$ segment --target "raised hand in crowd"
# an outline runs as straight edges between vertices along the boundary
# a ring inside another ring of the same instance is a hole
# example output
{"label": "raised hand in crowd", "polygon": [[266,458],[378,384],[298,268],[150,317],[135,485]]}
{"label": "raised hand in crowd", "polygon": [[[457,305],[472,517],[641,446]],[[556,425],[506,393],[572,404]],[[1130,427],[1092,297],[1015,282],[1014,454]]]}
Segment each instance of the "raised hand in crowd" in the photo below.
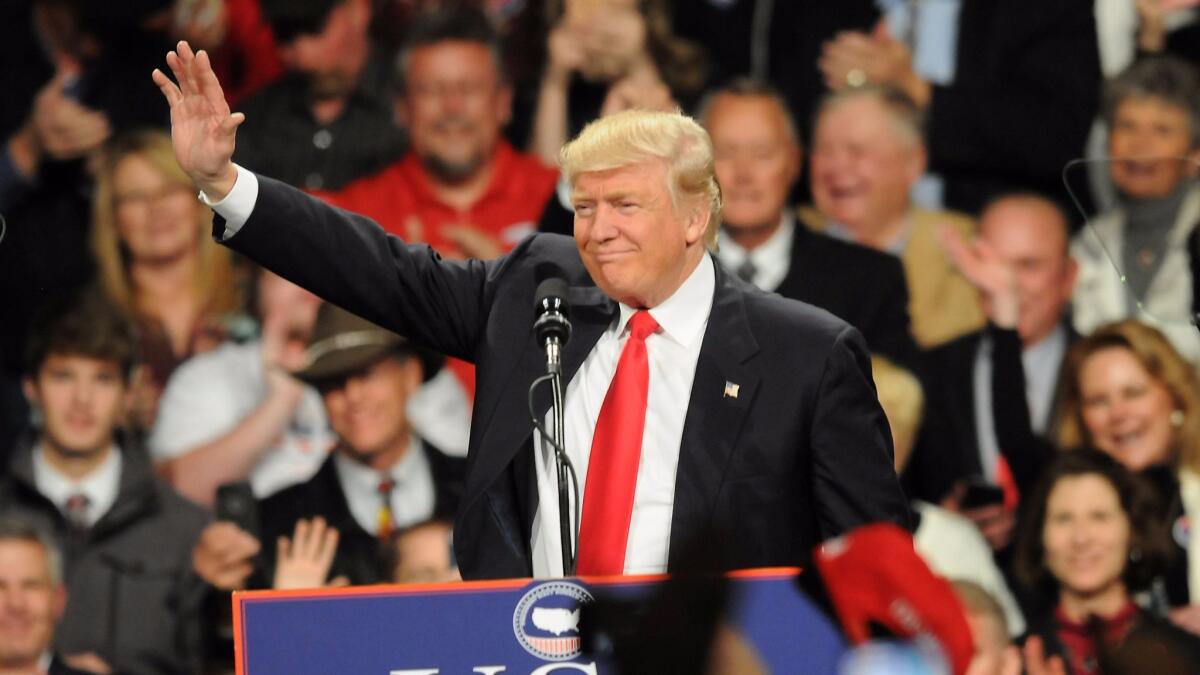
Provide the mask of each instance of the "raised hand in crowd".
{"label": "raised hand in crowd", "polygon": [[[530,149],[548,165],[556,164],[558,152],[569,135],[568,92],[572,76],[577,73],[590,82],[607,84],[609,89],[601,115],[633,107],[662,110],[665,86],[649,51],[647,39],[648,30],[645,18],[637,8],[620,6],[604,1],[569,4],[547,37],[547,64],[541,83]],[[670,99],[669,89],[664,97]]]}
{"label": "raised hand in crowd", "polygon": [[974,523],[993,551],[1004,550],[1013,540],[1015,535],[1016,515],[1002,503],[970,508],[962,506],[962,501],[967,491],[967,484],[960,480],[953,487],[948,495],[941,501],[940,506],[949,511],[962,515]]}
{"label": "raised hand in crowd", "polygon": [[227,34],[227,11],[224,0],[181,0],[175,3],[172,19],[174,35],[201,49],[215,49],[223,43]]}
{"label": "raised hand in crowd", "polygon": [[211,199],[216,201],[224,198],[236,182],[236,169],[232,163],[237,127],[246,119],[242,113],[231,113],[206,51],[194,53],[186,41],[180,41],[176,50],[168,53],[167,62],[175,77],[175,83],[157,68],[151,75],[170,105],[173,143],[177,162],[199,188]]}
{"label": "raised hand in crowd", "polygon": [[1022,653],[1027,675],[1067,675],[1065,664],[1060,656],[1046,657],[1044,645],[1040,637],[1032,636],[1026,640]]}
{"label": "raised hand in crowd", "polygon": [[990,321],[1001,328],[1016,329],[1019,318],[1019,298],[1016,269],[1002,259],[989,243],[981,239],[969,241],[960,230],[948,225],[943,225],[939,232],[942,245],[956,268],[981,293],[981,304]]}
{"label": "raised hand in crowd", "polygon": [[577,12],[574,17],[569,11],[565,18],[573,29],[574,37],[580,40],[586,58],[579,68],[589,80],[613,82],[636,70],[651,65],[651,59],[647,46],[647,29],[645,19],[634,6],[613,6],[609,3],[594,3],[593,7]]}
{"label": "raised hand in crowd", "polygon": [[[261,351],[269,398],[279,397],[286,400],[288,405],[282,406],[290,411],[295,408],[304,390],[303,385],[290,374],[303,368],[305,360],[305,347],[303,339],[297,339],[293,332],[295,320],[287,312],[281,311],[265,312],[262,320],[261,343]],[[314,302],[313,316],[316,307]]]}
{"label": "raised hand in crowd", "polygon": [[192,557],[193,571],[204,581],[215,588],[228,591],[243,589],[254,570],[253,559],[261,549],[259,540],[229,521],[216,521],[205,528],[193,548]]}
{"label": "raised hand in crowd", "polygon": [[10,155],[18,170],[28,177],[34,176],[43,159],[62,161],[84,157],[96,150],[111,136],[112,130],[107,117],[101,112],[89,108],[72,99],[66,90],[71,76],[61,71],[41,89],[35,98],[32,113],[26,124],[12,136],[9,142]]}
{"label": "raised hand in crowd", "polygon": [[910,49],[891,35],[885,19],[880,19],[870,34],[859,31],[841,32],[823,46],[818,63],[826,84],[833,92],[869,84],[890,86],[905,92],[921,109],[928,105],[931,95],[931,86],[914,71]]}
{"label": "raised hand in crowd", "polygon": [[442,233],[451,240],[462,257],[479,259],[483,260],[497,258],[505,252],[501,243],[478,227],[465,223],[443,227]]}
{"label": "raised hand in crowd", "polygon": [[1161,52],[1165,48],[1167,32],[1166,17],[1171,12],[1200,5],[1200,0],[1134,0],[1139,22],[1137,36],[1137,45],[1139,49],[1149,52]]}
{"label": "raised hand in crowd", "polygon": [[114,672],[111,667],[99,656],[93,652],[85,652],[85,653],[63,656],[64,663],[73,669],[98,675],[109,675]]}
{"label": "raised hand in crowd", "polygon": [[338,530],[327,525],[323,518],[318,517],[311,520],[301,519],[296,522],[292,538],[278,537],[277,556],[274,574],[273,589],[301,589],[348,585],[348,578],[340,576],[326,583],[336,552],[339,535]]}
{"label": "raised hand in crowd", "polygon": [[1168,618],[1177,626],[1195,635],[1200,635],[1200,604],[1191,604],[1171,609],[1168,614]]}

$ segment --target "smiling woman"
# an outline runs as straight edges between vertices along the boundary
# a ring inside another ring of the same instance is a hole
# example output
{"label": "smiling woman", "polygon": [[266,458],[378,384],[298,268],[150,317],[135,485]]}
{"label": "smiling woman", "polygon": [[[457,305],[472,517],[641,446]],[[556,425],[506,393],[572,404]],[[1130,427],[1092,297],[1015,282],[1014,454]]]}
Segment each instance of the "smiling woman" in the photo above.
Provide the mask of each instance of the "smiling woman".
{"label": "smiling woman", "polygon": [[174,367],[192,354],[217,346],[225,335],[224,320],[242,308],[241,290],[227,251],[215,245],[210,236],[211,213],[196,200],[197,190],[176,163],[169,137],[159,131],[141,131],[116,139],[98,174],[93,213],[92,246],[99,270],[99,281],[105,292],[137,320],[146,375],[138,385],[135,420],[143,429],[152,424],[159,394]]}
{"label": "smiling woman", "polygon": [[1200,341],[1189,321],[1198,307],[1188,244],[1200,215],[1200,191],[1196,181],[1200,156],[1200,77],[1192,65],[1172,58],[1144,58],[1106,84],[1103,114],[1108,127],[1109,160],[1104,164],[1119,195],[1115,207],[1093,218],[1072,242],[1071,253],[1081,269],[1074,292],[1072,321],[1078,333],[1087,334],[1101,324],[1137,315],[1155,317],[1177,349],[1193,360],[1200,356]]}
{"label": "smiling woman", "polygon": [[[1015,565],[1018,576],[1030,587],[1047,593],[1052,609],[1031,621],[1031,633],[1045,644],[1047,653],[1064,660],[1068,672],[1078,675],[1098,674],[1109,660],[1140,645],[1155,644],[1157,653],[1167,653],[1194,666],[1200,640],[1137,607],[1132,600],[1134,592],[1146,589],[1162,570],[1168,555],[1166,537],[1148,487],[1111,458],[1091,449],[1064,454],[1049,466],[1027,503],[1028,527],[1023,529],[1017,545]],[[1030,666],[1028,672],[1045,672]],[[1167,667],[1164,672],[1182,672]]]}
{"label": "smiling woman", "polygon": [[1059,441],[1064,448],[1095,447],[1131,471],[1140,472],[1154,481],[1163,503],[1159,518],[1171,528],[1176,554],[1164,578],[1167,603],[1176,609],[1176,619],[1191,628],[1200,610],[1200,540],[1191,534],[1191,524],[1200,519],[1200,388],[1193,367],[1175,351],[1160,331],[1131,319],[1102,327],[1073,345],[1064,364]]}

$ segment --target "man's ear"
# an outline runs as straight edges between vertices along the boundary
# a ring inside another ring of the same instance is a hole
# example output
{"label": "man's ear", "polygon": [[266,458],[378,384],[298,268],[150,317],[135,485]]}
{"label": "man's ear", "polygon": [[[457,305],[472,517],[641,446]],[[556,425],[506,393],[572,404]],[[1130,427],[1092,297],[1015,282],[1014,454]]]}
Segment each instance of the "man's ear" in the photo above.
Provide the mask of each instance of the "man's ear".
{"label": "man's ear", "polygon": [[799,141],[789,143],[786,149],[787,156],[789,183],[788,187],[791,189],[800,176],[803,162],[803,148]]}
{"label": "man's ear", "polygon": [[54,591],[54,596],[52,600],[52,610],[56,625],[64,614],[67,598],[67,593],[65,583],[60,581]]}
{"label": "man's ear", "polygon": [[403,361],[404,371],[404,378],[407,396],[411,396],[415,394],[422,384],[424,379],[424,370],[422,361],[417,355],[412,355]]}
{"label": "man's ear", "polygon": [[1072,296],[1076,285],[1078,274],[1078,264],[1076,260],[1073,256],[1068,256],[1066,263],[1065,278],[1063,282],[1065,287],[1065,292],[1068,298]]}
{"label": "man's ear", "polygon": [[918,143],[912,151],[908,166],[909,176],[909,183],[915,183],[925,174],[928,164],[928,156],[926,148],[923,143]]}
{"label": "man's ear", "polygon": [[501,83],[497,98],[497,108],[496,112],[501,131],[508,125],[512,118],[513,89],[508,83]]}
{"label": "man's ear", "polygon": [[32,407],[40,407],[40,394],[32,376],[28,376],[22,379],[22,390],[27,400]]}
{"label": "man's ear", "polygon": [[404,129],[408,128],[410,118],[408,114],[408,100],[406,95],[400,95],[395,97],[393,105],[393,119],[396,125]]}
{"label": "man's ear", "polygon": [[688,216],[685,228],[685,240],[688,246],[692,245],[698,240],[703,240],[710,220],[712,216],[710,210],[706,208],[704,203],[698,203],[693,206]]}

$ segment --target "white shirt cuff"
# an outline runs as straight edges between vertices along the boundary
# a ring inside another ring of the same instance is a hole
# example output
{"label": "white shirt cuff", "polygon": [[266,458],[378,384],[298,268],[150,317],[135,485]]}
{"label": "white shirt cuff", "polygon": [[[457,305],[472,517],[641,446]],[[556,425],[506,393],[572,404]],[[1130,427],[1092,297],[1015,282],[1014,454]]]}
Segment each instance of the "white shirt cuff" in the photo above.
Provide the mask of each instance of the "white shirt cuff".
{"label": "white shirt cuff", "polygon": [[256,204],[259,187],[256,175],[240,166],[235,164],[237,175],[234,185],[230,191],[221,201],[213,202],[202,190],[198,195],[199,200],[225,219],[226,226],[222,238],[227,239],[235,235],[249,218]]}

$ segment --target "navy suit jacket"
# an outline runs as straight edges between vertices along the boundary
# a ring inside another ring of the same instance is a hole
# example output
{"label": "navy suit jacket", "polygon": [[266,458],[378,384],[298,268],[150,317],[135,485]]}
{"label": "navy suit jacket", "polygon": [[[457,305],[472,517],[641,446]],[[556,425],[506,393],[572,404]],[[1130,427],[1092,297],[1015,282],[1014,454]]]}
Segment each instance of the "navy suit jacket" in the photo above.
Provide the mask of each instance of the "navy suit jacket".
{"label": "navy suit jacket", "polygon": [[863,334],[871,351],[886,356],[898,364],[912,368],[917,360],[919,351],[911,335],[908,290],[902,262],[896,256],[817,232],[797,222],[794,227],[793,245],[787,274],[773,292],[826,309],[854,326]]}
{"label": "navy suit jacket", "polygon": [[[668,569],[680,569],[683,544],[704,532],[717,531],[728,568],[804,564],[816,543],[865,523],[887,520],[907,526],[909,512],[893,468],[890,433],[873,388],[867,349],[857,330],[825,311],[752,288],[716,267],[716,287],[683,428],[674,499]],[[564,378],[569,381],[615,316],[618,308],[589,278],[571,238],[547,234],[533,235],[496,261],[445,261],[426,245],[408,245],[366,218],[334,208],[274,180],[262,177],[255,210],[239,232],[224,243],[255,261],[345,309],[436,350],[475,363],[477,380],[464,494],[455,525],[455,552],[465,578],[521,577],[531,575],[530,533],[537,503],[527,391],[534,378],[545,372],[544,356],[532,333],[534,290],[550,264],[569,282],[574,332],[564,351]],[[548,390],[534,402],[539,417],[550,407]],[[224,233],[224,221],[217,217],[213,233]],[[726,395],[727,383],[737,385],[737,396]]]}

